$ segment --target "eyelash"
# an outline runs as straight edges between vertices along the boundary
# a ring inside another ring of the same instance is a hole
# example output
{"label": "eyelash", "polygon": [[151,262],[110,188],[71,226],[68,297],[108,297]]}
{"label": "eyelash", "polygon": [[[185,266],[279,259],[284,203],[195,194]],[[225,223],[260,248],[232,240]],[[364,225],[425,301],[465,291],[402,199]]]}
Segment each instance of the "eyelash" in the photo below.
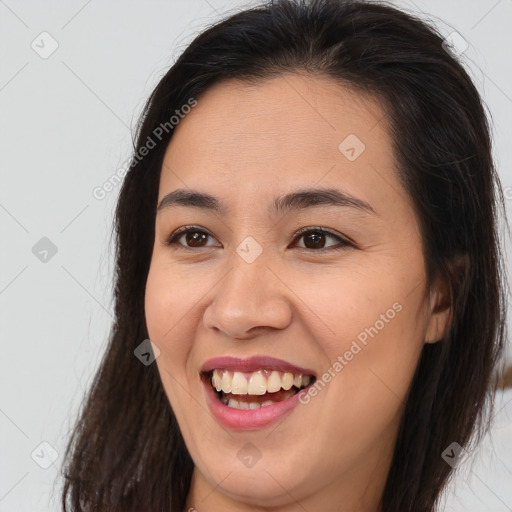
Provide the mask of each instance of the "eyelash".
{"label": "eyelash", "polygon": [[[311,252],[323,252],[335,250],[341,250],[347,247],[355,247],[354,243],[321,227],[308,227],[299,229],[294,235],[293,243],[304,235],[310,233],[320,233],[336,239],[339,241],[339,245],[331,247],[316,249],[310,249],[306,247],[299,247],[300,250]],[[211,234],[206,231],[195,226],[184,226],[173,233],[169,237],[166,241],[166,246],[174,246],[173,249],[180,250],[206,249],[215,246],[207,246],[194,248],[185,245],[179,244],[177,242],[181,236],[190,232],[204,234],[214,238]]]}

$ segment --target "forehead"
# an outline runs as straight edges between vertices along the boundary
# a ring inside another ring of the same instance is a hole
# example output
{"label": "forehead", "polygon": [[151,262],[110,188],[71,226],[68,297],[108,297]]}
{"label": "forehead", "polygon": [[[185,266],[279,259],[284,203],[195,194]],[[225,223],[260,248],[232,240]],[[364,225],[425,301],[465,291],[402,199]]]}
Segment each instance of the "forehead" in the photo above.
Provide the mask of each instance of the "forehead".
{"label": "forehead", "polygon": [[222,195],[246,191],[286,191],[292,186],[298,187],[316,185],[330,187],[342,186],[347,191],[357,193],[369,202],[382,200],[382,194],[406,196],[395,173],[395,162],[384,108],[378,101],[339,84],[328,78],[293,74],[288,74],[251,84],[233,80],[221,82],[211,87],[197,99],[197,105],[178,123],[166,152],[161,178],[160,198],[171,190],[183,187],[216,189]]}
{"label": "forehead", "polygon": [[[262,156],[280,157],[289,152],[299,155],[314,149],[317,156],[325,152],[326,157],[332,154],[339,155],[338,146],[345,136],[352,133],[372,144],[379,142],[386,145],[387,140],[377,140],[388,134],[383,126],[384,110],[376,101],[339,85],[327,78],[289,74],[269,79],[253,84],[232,80],[216,84],[199,97],[197,106],[182,120],[175,130],[171,145],[187,142],[192,144],[197,155],[215,148],[227,155],[243,154],[252,150],[262,150]],[[374,132],[369,142],[368,132]],[[200,122],[194,122],[200,116]]]}

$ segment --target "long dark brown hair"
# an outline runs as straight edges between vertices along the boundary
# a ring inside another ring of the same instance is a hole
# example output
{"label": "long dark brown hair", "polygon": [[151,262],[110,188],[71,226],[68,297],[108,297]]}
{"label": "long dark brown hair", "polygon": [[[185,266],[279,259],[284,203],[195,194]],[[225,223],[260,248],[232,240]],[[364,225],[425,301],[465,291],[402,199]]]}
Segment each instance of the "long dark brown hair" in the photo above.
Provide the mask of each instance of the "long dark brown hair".
{"label": "long dark brown hair", "polygon": [[382,512],[434,512],[453,468],[442,459],[442,453],[453,441],[469,450],[470,443],[479,441],[490,425],[486,405],[492,404],[492,379],[498,368],[505,340],[506,282],[498,227],[505,210],[502,189],[492,160],[490,131],[485,106],[466,71],[435,28],[407,13],[382,3],[344,0],[278,0],[241,11],[213,25],[196,37],[156,86],[146,105],[138,125],[132,163],[123,183],[115,214],[115,317],[105,355],[81,410],[67,448],[63,469],[62,507],[64,511],[155,512],[183,512],[194,466],[165,393],[155,364],[145,366],[134,355],[134,349],[148,337],[144,311],[145,286],[152,254],[158,189],[163,157],[173,133],[172,116],[194,101],[201,101],[201,93],[222,80],[236,79],[254,83],[290,71],[325,77],[378,99],[385,106],[399,175],[420,218],[427,274],[427,290],[439,274],[448,281],[452,302],[451,331],[439,343],[425,344],[409,393],[381,503]]}

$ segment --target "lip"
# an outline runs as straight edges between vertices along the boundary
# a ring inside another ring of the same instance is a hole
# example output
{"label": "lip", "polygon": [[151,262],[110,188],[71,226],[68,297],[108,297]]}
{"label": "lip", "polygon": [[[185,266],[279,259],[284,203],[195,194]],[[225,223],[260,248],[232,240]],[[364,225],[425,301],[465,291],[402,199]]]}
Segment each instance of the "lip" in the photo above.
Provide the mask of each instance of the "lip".
{"label": "lip", "polygon": [[[315,377],[310,386],[316,381],[315,371],[299,367],[282,360],[265,356],[256,356],[246,359],[235,357],[226,356],[208,360],[203,366],[201,371],[202,375],[201,380],[203,384],[209,409],[218,422],[227,428],[245,431],[262,429],[282,419],[300,404],[299,397],[303,390],[291,397],[276,403],[257,409],[236,409],[223,404],[219,399],[210,382],[208,372],[217,369],[245,372],[251,372],[263,369],[292,372]],[[309,386],[303,389],[308,390]]]}
{"label": "lip", "polygon": [[276,422],[292,411],[299,403],[299,396],[302,390],[289,398],[271,405],[251,410],[245,410],[232,408],[222,403],[218,398],[216,393],[206,377],[203,377],[202,380],[207,398],[207,403],[210,410],[214,417],[225,427],[236,430],[257,430],[268,426]]}
{"label": "lip", "polygon": [[300,373],[304,375],[317,376],[313,370],[302,368],[283,360],[265,356],[255,356],[246,359],[237,357],[228,356],[224,356],[211,359],[205,362],[200,372],[205,373],[215,369],[220,369],[232,371],[247,372],[253,372],[258,370],[265,369],[285,372],[287,371],[296,374]]}

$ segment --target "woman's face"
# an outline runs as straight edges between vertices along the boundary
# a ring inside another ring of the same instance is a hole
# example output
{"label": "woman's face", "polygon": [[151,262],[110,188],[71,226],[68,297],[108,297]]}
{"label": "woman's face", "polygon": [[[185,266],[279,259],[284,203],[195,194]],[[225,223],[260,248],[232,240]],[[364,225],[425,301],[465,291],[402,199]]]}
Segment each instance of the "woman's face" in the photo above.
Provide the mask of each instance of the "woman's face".
{"label": "woman's face", "polygon": [[[149,337],[161,352],[155,364],[195,466],[188,506],[201,510],[235,510],[235,503],[282,507],[278,510],[336,510],[343,503],[347,510],[374,510],[382,492],[406,397],[424,343],[442,337],[447,311],[435,309],[436,294],[427,295],[425,267],[419,227],[410,199],[396,176],[391,140],[380,104],[324,78],[287,74],[252,86],[228,80],[207,90],[175,129],[162,167],[152,260],[146,287],[145,309]],[[187,226],[191,231],[171,237],[179,228]]]}

